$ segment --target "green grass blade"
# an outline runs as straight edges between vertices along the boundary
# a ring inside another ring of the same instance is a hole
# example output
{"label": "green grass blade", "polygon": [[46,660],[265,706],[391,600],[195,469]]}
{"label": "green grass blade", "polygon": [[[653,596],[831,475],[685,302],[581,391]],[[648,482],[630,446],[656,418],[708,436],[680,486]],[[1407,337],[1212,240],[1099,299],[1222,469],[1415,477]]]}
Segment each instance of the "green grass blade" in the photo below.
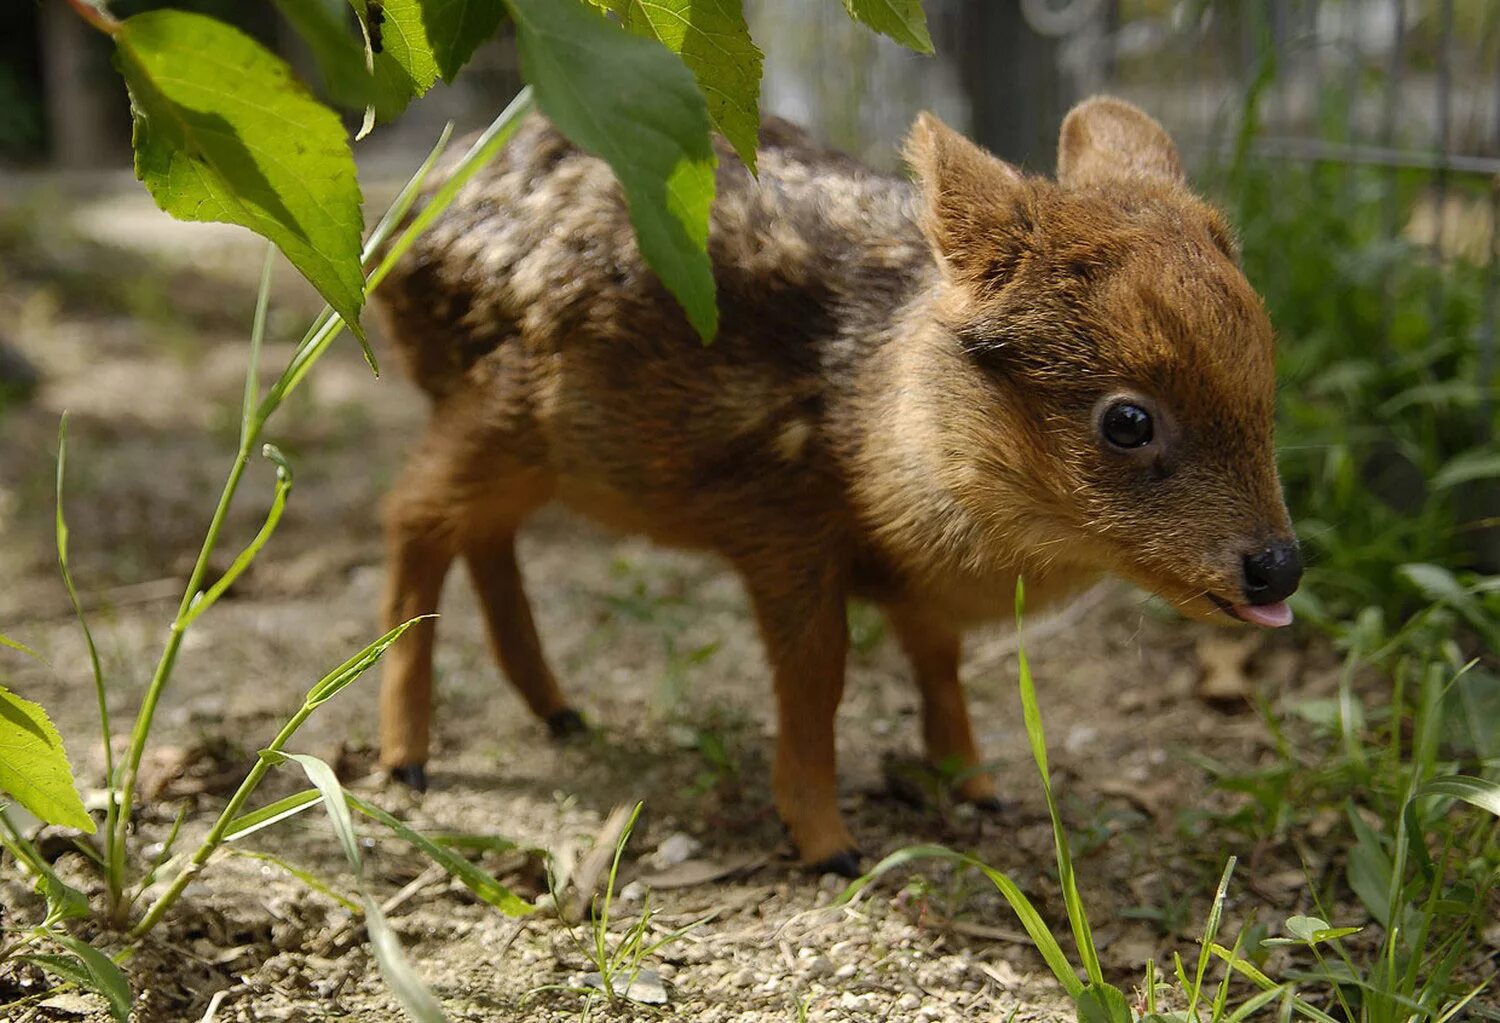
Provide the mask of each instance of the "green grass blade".
{"label": "green grass blade", "polygon": [[1431,796],[1443,796],[1464,801],[1500,817],[1500,782],[1462,775],[1437,778],[1425,784],[1413,794],[1412,801]]}
{"label": "green grass blade", "polygon": [[321,803],[323,794],[315,788],[301,791],[238,817],[225,829],[224,841],[238,840]]}
{"label": "green grass blade", "polygon": [[99,655],[70,570],[68,551],[69,534],[64,511],[63,494],[66,469],[67,431],[68,417],[66,411],[60,420],[55,488],[55,542],[60,572],[74,613],[85,639],[95,686],[101,733],[102,749],[105,765],[105,784],[110,793],[105,834],[110,834],[116,807],[114,795],[115,778],[111,728],[106,697],[106,689]]}
{"label": "green grass blade", "polygon": [[[1223,907],[1227,898],[1228,886],[1237,861],[1237,857],[1231,856],[1225,865],[1209,914],[1200,948],[1193,984],[1189,992],[1188,1018],[1195,1018],[1196,1008],[1200,998],[1212,947],[1215,943],[1222,918]],[[1239,942],[1231,952],[1230,963],[1238,958]]]}
{"label": "green grass blade", "polygon": [[1034,906],[1017,885],[1008,876],[972,857],[935,845],[920,845],[898,850],[883,859],[870,871],[849,885],[839,897],[838,903],[848,902],[877,877],[895,868],[920,859],[938,859],[979,870],[997,889],[1006,900],[1058,981],[1075,1001],[1082,994],[1084,987],[1061,947]]}
{"label": "green grass blade", "polygon": [[[1067,837],[1050,783],[1050,774],[1041,715],[1024,643],[1018,642],[1019,684],[1025,726],[1031,748],[1039,772],[1052,825],[1059,878],[1072,931],[1086,973],[1091,984],[1101,988],[1104,984],[1102,970],[1081,896],[1078,890]],[[1023,628],[1024,582],[1018,577],[1016,591],[1016,626],[1019,641]]]}
{"label": "green grass blade", "polygon": [[447,1023],[439,1002],[408,960],[395,933],[377,903],[367,896],[364,901],[364,915],[371,946],[384,979],[403,1007],[416,1023]]}
{"label": "green grass blade", "polygon": [[46,664],[45,659],[38,653],[28,646],[10,638],[0,633],[0,646],[6,647],[20,652],[29,656],[42,664]]}
{"label": "green grass blade", "polygon": [[260,359],[266,327],[269,299],[277,249],[273,243],[268,245],[256,298],[250,341],[250,347],[242,401],[240,443],[241,449],[248,449],[254,427],[254,414],[258,401]]}
{"label": "green grass blade", "polygon": [[[1264,991],[1287,986],[1278,984],[1252,963],[1247,960],[1234,956],[1229,949],[1218,943],[1212,943],[1209,948],[1212,954],[1229,965],[1237,973]],[[1317,1023],[1342,1023],[1337,1019],[1300,998],[1293,996],[1292,1003],[1296,1011]],[[1187,979],[1179,961],[1178,972],[1180,981],[1184,988],[1188,988]]]}
{"label": "green grass blade", "polygon": [[309,709],[321,706],[359,678],[366,671],[415,623],[426,618],[435,618],[437,615],[424,615],[409,620],[397,626],[352,656],[317,682],[309,691],[304,704]]}
{"label": "green grass blade", "polygon": [[530,86],[521,89],[507,107],[474,143],[433,196],[387,251],[367,280],[367,291],[373,291],[421,234],[449,207],[463,186],[499,152],[535,104]]}
{"label": "green grass blade", "polygon": [[426,179],[445,151],[452,135],[454,125],[451,121],[446,124],[437,141],[423,162],[398,193],[366,240],[361,255],[362,262],[367,266],[390,235],[404,218],[417,198]]}
{"label": "green grass blade", "polygon": [[331,899],[350,912],[357,914],[362,913],[362,908],[359,904],[335,891],[331,886],[307,870],[303,869],[272,853],[260,851],[235,849],[230,852],[232,856],[251,859],[271,864],[286,872],[311,889]]}
{"label": "green grass blade", "polygon": [[510,916],[523,916],[535,912],[535,908],[513,893],[488,873],[452,851],[416,831],[387,812],[346,791],[345,797],[354,809],[385,826],[399,837],[415,846],[426,856],[463,884],[480,899]]}
{"label": "green grass blade", "polygon": [[407,1013],[420,1023],[445,1023],[445,1017],[438,1001],[407,960],[397,937],[377,904],[367,893],[363,876],[363,866],[345,792],[330,766],[319,758],[304,754],[266,752],[262,754],[277,761],[290,760],[302,768],[309,780],[323,795],[322,801],[340,844],[359,882],[363,897],[364,916],[372,950],[385,980]]}
{"label": "green grass blade", "polygon": [[277,481],[272,503],[261,529],[220,578],[194,602],[182,621],[182,628],[186,628],[217,601],[251,564],[271,537],[283,514],[293,483],[290,465],[272,444],[264,444],[262,454],[276,464]]}
{"label": "green grass blade", "polygon": [[1238,1007],[1225,1019],[1225,1023],[1240,1023],[1267,1005],[1284,996],[1291,988],[1291,984],[1282,984],[1259,992],[1244,1002]]}

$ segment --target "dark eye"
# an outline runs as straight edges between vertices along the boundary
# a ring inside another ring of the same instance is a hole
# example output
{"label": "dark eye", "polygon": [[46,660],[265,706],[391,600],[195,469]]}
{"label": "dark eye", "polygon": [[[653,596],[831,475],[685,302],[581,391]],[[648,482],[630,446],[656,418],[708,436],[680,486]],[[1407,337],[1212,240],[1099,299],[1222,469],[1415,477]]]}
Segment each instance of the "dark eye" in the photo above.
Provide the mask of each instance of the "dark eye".
{"label": "dark eye", "polygon": [[1105,410],[1100,425],[1102,434],[1110,444],[1120,449],[1135,449],[1150,443],[1153,438],[1153,425],[1151,415],[1139,405],[1128,402],[1118,402]]}

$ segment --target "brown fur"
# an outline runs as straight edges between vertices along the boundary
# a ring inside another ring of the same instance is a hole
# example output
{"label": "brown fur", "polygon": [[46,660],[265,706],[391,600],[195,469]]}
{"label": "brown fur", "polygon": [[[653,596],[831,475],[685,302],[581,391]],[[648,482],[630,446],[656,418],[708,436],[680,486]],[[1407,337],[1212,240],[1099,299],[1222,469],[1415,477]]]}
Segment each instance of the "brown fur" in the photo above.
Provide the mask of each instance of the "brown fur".
{"label": "brown fur", "polygon": [[[1134,107],[1102,97],[1078,106],[1062,125],[1058,182],[1025,176],[923,114],[906,147],[918,183],[878,176],[777,121],[764,130],[758,181],[722,147],[710,243],[719,289],[721,335],[706,348],[638,253],[620,191],[606,167],[533,118],[401,262],[380,294],[390,333],[434,408],[428,433],[388,501],[389,623],[434,610],[451,559],[466,559],[504,669],[536,715],[551,719],[567,708],[541,652],[514,557],[514,533],[533,509],[555,498],[609,526],[725,556],[742,574],[765,641],[778,700],[780,733],[772,780],[776,805],[807,862],[845,864],[853,843],[837,812],[833,721],[844,681],[846,599],[857,595],[883,604],[916,671],[930,756],[979,762],[957,676],[962,627],[1009,613],[1017,574],[1024,574],[1032,607],[1066,597],[1106,572],[1118,572],[1200,616],[1220,615],[1207,593],[1238,602],[1243,551],[1290,532],[1273,463],[1273,336],[1258,299],[1238,269],[1229,232],[1218,213],[1188,191],[1166,132]],[[420,625],[389,654],[382,698],[382,759],[395,768],[427,760],[433,627]],[[1098,401],[1116,392],[1138,395],[1152,407],[1166,443],[1148,459],[1103,448],[1093,420]],[[962,785],[967,798],[993,797],[990,778],[974,773]]]}

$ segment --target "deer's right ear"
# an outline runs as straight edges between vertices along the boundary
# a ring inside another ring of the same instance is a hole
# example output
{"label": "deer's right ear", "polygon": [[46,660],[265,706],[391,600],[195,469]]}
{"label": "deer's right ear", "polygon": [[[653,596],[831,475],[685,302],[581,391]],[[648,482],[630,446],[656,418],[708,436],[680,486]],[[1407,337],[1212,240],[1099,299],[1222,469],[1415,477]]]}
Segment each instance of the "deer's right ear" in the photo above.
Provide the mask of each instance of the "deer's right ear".
{"label": "deer's right ear", "polygon": [[914,171],[921,190],[923,208],[921,222],[922,230],[955,282],[984,290],[1004,285],[1031,246],[1034,221],[1028,207],[1034,190],[1021,172],[954,131],[935,116],[925,112],[919,115],[907,138],[903,156]]}

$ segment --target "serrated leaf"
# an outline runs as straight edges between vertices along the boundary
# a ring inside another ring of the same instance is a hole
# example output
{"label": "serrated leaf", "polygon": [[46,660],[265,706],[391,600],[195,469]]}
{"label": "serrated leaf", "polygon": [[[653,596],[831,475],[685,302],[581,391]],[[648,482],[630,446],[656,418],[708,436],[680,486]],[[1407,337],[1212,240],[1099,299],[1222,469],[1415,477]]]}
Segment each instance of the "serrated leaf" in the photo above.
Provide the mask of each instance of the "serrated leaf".
{"label": "serrated leaf", "polygon": [[0,790],[8,793],[36,817],[48,823],[72,827],[88,833],[96,830],[79,797],[61,737],[41,706],[0,687]]}
{"label": "serrated leaf", "polygon": [[842,0],[850,16],[907,47],[920,53],[929,54],[933,52],[933,46],[920,0]]}
{"label": "serrated leaf", "polygon": [[587,8],[581,0],[507,0],[517,29],[522,68],[543,112],[578,146],[608,162],[622,185],[642,255],[681,304],[694,328],[707,341],[716,333],[718,319],[712,270],[706,249],[716,161],[704,98],[684,65],[657,42],[625,34]]}
{"label": "serrated leaf", "polygon": [[113,961],[89,944],[70,935],[53,933],[49,937],[70,951],[81,960],[89,979],[88,986],[104,996],[109,1005],[111,1014],[118,1023],[129,1023],[132,1000],[132,994],[125,976]]}
{"label": "serrated leaf", "polygon": [[359,109],[373,101],[375,80],[366,66],[362,45],[354,29],[345,0],[272,0],[273,4],[306,44],[318,66],[328,98],[334,103],[347,108]]}
{"label": "serrated leaf", "polygon": [[439,78],[450,83],[478,46],[496,32],[505,14],[504,0],[385,0],[379,3],[362,0],[354,6],[360,12],[375,49],[374,64],[377,91],[376,114],[382,122],[398,114],[411,98],[425,94]]}
{"label": "serrated leaf", "polygon": [[714,127],[730,142],[743,162],[754,172],[760,120],[759,101],[763,54],[751,39],[740,0],[615,0],[611,5],[630,32],[655,39],[680,57],[692,73],[704,96]]}
{"label": "serrated leaf", "polygon": [[136,172],[162,209],[181,220],[222,222],[244,226],[273,242],[362,339],[358,318],[365,297],[360,258],[362,227],[361,198],[347,136],[337,115],[310,96],[285,63],[252,39],[217,19],[176,10],[156,10],[125,19],[116,35],[118,64],[131,94]]}

